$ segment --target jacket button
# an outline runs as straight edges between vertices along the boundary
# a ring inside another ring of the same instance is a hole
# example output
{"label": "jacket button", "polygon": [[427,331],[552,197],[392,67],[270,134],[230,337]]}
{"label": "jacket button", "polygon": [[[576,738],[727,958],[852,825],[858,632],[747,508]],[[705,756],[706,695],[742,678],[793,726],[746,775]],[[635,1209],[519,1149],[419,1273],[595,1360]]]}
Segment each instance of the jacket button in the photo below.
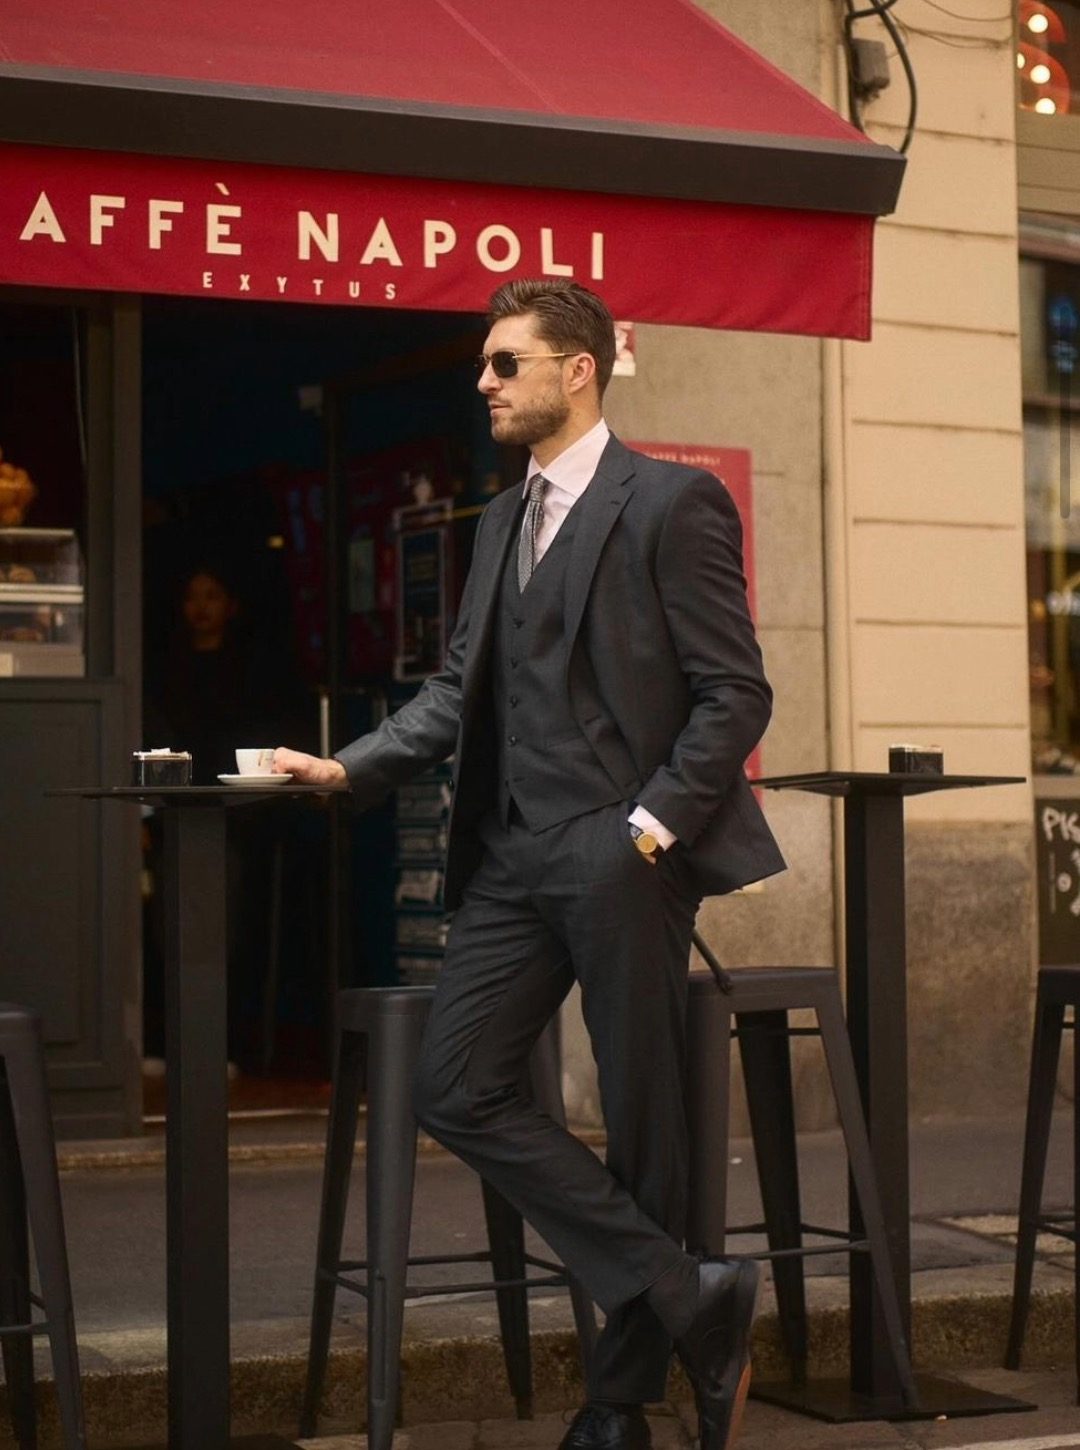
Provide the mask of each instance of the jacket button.
{"label": "jacket button", "polygon": [[519,619],[514,619],[514,627],[520,629],[523,624],[523,620],[518,618]]}
{"label": "jacket button", "polygon": [[519,702],[519,698],[515,695],[511,695],[509,699],[509,703],[511,707],[516,707]]}
{"label": "jacket button", "polygon": [[515,746],[518,742],[518,738],[515,734],[508,737],[510,746]]}

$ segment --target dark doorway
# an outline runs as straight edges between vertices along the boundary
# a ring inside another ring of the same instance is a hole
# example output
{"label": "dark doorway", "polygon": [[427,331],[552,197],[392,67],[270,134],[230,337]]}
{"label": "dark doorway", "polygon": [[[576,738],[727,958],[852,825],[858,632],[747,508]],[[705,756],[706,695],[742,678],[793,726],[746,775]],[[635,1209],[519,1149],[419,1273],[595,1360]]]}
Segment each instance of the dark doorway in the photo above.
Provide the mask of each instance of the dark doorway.
{"label": "dark doorway", "polygon": [[[315,753],[335,749],[373,724],[419,686],[419,674],[402,659],[401,512],[429,502],[441,507],[445,628],[452,626],[479,510],[513,467],[492,445],[472,361],[484,334],[483,319],[466,315],[147,298],[144,304],[144,744],[193,750],[196,780],[231,770],[235,748],[286,743]],[[307,1106],[324,1091],[329,1003],[337,987],[397,981],[395,803],[362,816],[319,805],[231,813],[230,1052],[239,1069],[233,1097],[241,1107]],[[160,935],[155,887],[156,825],[149,820],[145,833],[146,1057],[160,1056]],[[148,1076],[144,1101],[152,1111],[162,1090]]]}

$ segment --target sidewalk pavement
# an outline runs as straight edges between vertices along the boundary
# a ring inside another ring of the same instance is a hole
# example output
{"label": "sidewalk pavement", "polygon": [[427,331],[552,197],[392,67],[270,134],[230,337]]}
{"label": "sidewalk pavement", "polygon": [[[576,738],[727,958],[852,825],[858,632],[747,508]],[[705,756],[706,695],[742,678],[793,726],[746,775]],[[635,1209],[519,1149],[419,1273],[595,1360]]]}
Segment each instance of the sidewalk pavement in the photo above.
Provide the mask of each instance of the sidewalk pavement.
{"label": "sidewalk pavement", "polygon": [[[160,1137],[114,1143],[62,1145],[62,1183],[91,1445],[136,1444],[164,1437],[165,1245],[163,1152]],[[992,1369],[1001,1359],[1011,1289],[1012,1249],[1023,1124],[1018,1120],[934,1121],[912,1126],[914,1353],[922,1368],[987,1371],[1012,1386],[1019,1378]],[[312,1117],[234,1124],[231,1136],[231,1207],[234,1416],[238,1431],[294,1434],[304,1370],[318,1208],[324,1119]],[[505,1387],[493,1298],[477,1295],[425,1298],[407,1308],[403,1357],[403,1450],[558,1445],[564,1416],[578,1405],[581,1387],[566,1295],[544,1292],[531,1298],[536,1419],[518,1425]],[[412,1251],[423,1256],[485,1246],[478,1182],[457,1160],[431,1148],[419,1154]],[[1040,1245],[1026,1365],[1057,1372],[1040,1382],[1040,1403],[1068,1404],[1072,1397],[1073,1255],[1069,1243],[1051,1239]],[[363,1303],[340,1291],[321,1435],[320,1450],[355,1450],[364,1409]],[[811,1321],[811,1374],[844,1374],[847,1365],[846,1256],[840,1253],[806,1260]],[[837,1131],[800,1136],[804,1220],[840,1226],[846,1217],[846,1164]],[[954,1441],[927,1439],[927,1426],[829,1427],[783,1414],[800,1446],[975,1444],[999,1438],[1003,1418],[961,1422],[964,1432]],[[729,1166],[730,1222],[760,1220],[751,1145],[735,1141]],[[1070,1207],[1072,1190],[1068,1113],[1060,1112],[1054,1127],[1044,1203],[1050,1210]],[[755,1374],[776,1377],[785,1372],[771,1294],[767,1292],[755,1334]],[[674,1401],[656,1421],[656,1450],[688,1444],[688,1406],[674,1380]],[[358,1153],[345,1247],[351,1256],[363,1257],[363,1163]],[[777,1411],[753,1405],[739,1450],[777,1438]],[[749,1236],[729,1244],[738,1253],[763,1243]],[[430,1282],[453,1282],[450,1269],[430,1271]],[[1080,1411],[1071,1411],[1075,1445],[1080,1449]],[[47,1350],[37,1347],[42,1374],[49,1374]],[[1029,1415],[1016,1436],[1031,1436]]]}

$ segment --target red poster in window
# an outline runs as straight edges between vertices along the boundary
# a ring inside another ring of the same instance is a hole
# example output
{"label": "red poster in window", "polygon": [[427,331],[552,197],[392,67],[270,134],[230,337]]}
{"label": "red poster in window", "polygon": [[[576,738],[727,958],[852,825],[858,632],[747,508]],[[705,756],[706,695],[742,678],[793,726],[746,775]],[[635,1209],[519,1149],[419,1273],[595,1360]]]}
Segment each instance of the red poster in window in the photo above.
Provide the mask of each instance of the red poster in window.
{"label": "red poster in window", "polygon": [[[749,606],[752,617],[756,616],[751,454],[749,450],[738,448],[708,447],[696,445],[634,441],[627,445],[657,459],[683,464],[714,474],[726,487],[739,513],[743,530],[743,554]],[[756,747],[746,762],[747,775],[753,780],[760,774],[760,747]]]}

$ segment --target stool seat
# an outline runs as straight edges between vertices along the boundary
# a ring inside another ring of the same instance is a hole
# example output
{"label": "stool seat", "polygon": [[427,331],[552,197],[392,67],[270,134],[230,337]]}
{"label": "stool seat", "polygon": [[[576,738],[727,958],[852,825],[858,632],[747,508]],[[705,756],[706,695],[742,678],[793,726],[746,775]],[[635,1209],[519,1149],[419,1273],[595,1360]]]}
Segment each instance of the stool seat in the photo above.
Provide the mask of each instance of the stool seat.
{"label": "stool seat", "polygon": [[363,1030],[376,1019],[384,1019],[389,1015],[411,1015],[424,1024],[429,1014],[434,995],[434,987],[430,985],[404,985],[389,987],[351,989],[339,992],[336,1003],[336,1018],[338,1030]]}
{"label": "stool seat", "polygon": [[[336,998],[336,1049],[323,1184],[309,1354],[299,1436],[314,1436],[328,1356],[335,1292],[339,1285],[361,1293],[367,1300],[368,1389],[368,1450],[390,1450],[398,1410],[403,1312],[406,1299],[422,1293],[496,1292],[506,1369],[520,1418],[531,1417],[531,1369],[527,1289],[539,1287],[569,1287],[585,1366],[597,1334],[592,1302],[560,1265],[526,1253],[521,1215],[485,1182],[481,1183],[489,1244],[487,1251],[411,1259],[408,1254],[418,1129],[412,1109],[412,1082],[435,989],[428,985],[345,990]],[[343,1260],[341,1252],[349,1181],[365,1079],[367,1092],[366,1139],[367,1257],[361,1261]],[[534,1100],[554,1119],[565,1124],[557,1040],[549,1028],[535,1048],[528,1068]],[[410,1265],[490,1263],[490,1280],[413,1289],[407,1278]],[[366,1283],[348,1276],[364,1270]]]}
{"label": "stool seat", "polygon": [[[35,1450],[37,1444],[32,1335],[48,1333],[65,1450],[86,1450],[85,1427],[68,1264],[53,1131],[46,1081],[40,1019],[36,1011],[7,1002],[0,1004],[0,1339],[14,1439],[21,1450]],[[28,1227],[32,1233],[41,1294],[30,1292]],[[44,1311],[44,1320],[33,1318],[33,1307]]]}
{"label": "stool seat", "polygon": [[[771,1260],[781,1329],[795,1384],[804,1385],[809,1352],[803,1259],[811,1254],[836,1253],[838,1247],[869,1254],[898,1384],[905,1403],[915,1404],[916,1393],[860,1095],[835,970],[827,967],[750,967],[725,970],[695,932],[695,945],[712,970],[692,972],[689,977],[687,1103],[691,1156],[687,1248],[710,1256],[725,1254],[727,1236],[765,1231],[769,1250],[753,1256]],[[789,1039],[798,1030],[788,1024],[789,1011],[813,1009],[824,1051],[865,1236],[855,1240],[845,1231],[802,1222]],[[738,1039],[765,1223],[730,1227],[726,1219],[730,1042],[733,1035]],[[826,1247],[805,1245],[805,1234],[826,1237]],[[853,1361],[860,1348],[852,1342]]]}
{"label": "stool seat", "polygon": [[[823,994],[829,994],[837,989],[836,973],[833,968],[793,966],[789,967],[741,967],[723,972],[721,990],[726,995],[738,994],[741,1010],[755,1010],[750,1004],[751,997],[761,1002],[763,1011],[774,997],[788,1002],[790,1006],[809,1005]],[[690,995],[717,991],[718,982],[713,973],[696,971],[690,974]],[[798,1004],[790,999],[797,995],[807,1000]]]}
{"label": "stool seat", "polygon": [[1075,1005],[1080,998],[1080,964],[1075,965],[1059,965],[1039,967],[1036,992],[1045,1001],[1059,1001],[1066,1005]]}

